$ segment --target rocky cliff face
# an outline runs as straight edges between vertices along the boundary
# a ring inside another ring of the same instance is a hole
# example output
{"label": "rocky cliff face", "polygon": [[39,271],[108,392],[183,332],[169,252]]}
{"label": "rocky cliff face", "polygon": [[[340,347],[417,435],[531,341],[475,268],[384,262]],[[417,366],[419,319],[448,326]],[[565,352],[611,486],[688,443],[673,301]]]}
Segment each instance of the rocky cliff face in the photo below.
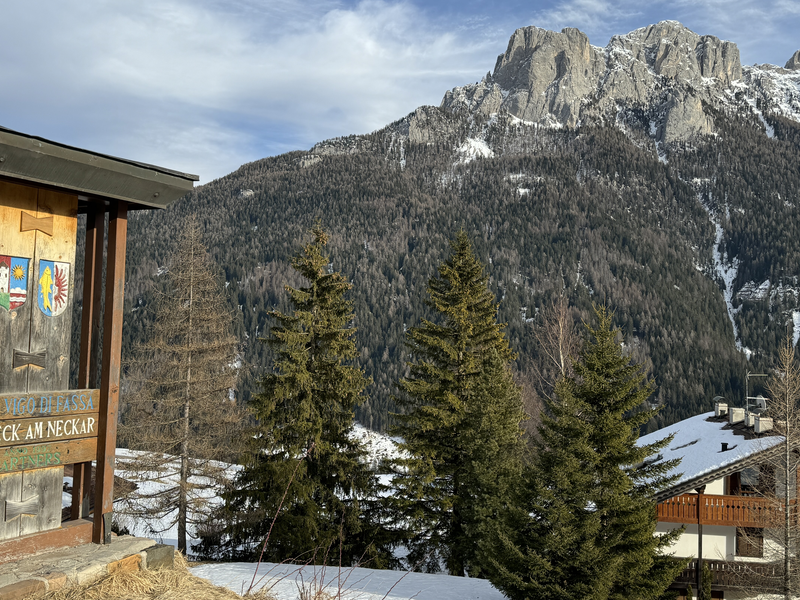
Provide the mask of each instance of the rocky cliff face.
{"label": "rocky cliff face", "polygon": [[[736,97],[736,92],[744,91],[749,98],[769,99],[773,85],[774,73],[766,68],[754,75],[742,67],[736,44],[709,35],[701,36],[675,21],[665,21],[611,39],[606,48],[592,47],[587,36],[576,29],[565,29],[558,33],[534,27],[521,28],[512,35],[506,52],[498,57],[494,70],[481,82],[447,91],[440,108],[450,111],[467,110],[487,115],[504,111],[524,121],[545,125],[576,126],[581,120],[616,119],[631,111],[646,115],[648,134],[658,142],[671,143],[714,132],[712,119],[707,115],[706,105],[718,107]],[[788,107],[796,103],[796,114],[800,116],[800,88],[794,85],[794,97],[789,89]],[[800,59],[800,51],[787,64],[786,69],[797,69]],[[757,80],[758,84],[748,90],[749,84]]]}
{"label": "rocky cliff face", "polygon": [[792,70],[800,70],[800,49],[786,62],[785,69]]}

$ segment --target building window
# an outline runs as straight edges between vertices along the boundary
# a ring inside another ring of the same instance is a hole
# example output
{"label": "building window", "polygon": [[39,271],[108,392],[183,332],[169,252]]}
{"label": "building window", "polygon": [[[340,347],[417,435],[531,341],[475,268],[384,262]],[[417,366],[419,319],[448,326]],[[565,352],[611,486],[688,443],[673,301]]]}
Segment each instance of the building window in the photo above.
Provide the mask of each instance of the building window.
{"label": "building window", "polygon": [[763,557],[763,529],[757,528],[737,528],[736,533],[736,555],[744,557],[759,558]]}

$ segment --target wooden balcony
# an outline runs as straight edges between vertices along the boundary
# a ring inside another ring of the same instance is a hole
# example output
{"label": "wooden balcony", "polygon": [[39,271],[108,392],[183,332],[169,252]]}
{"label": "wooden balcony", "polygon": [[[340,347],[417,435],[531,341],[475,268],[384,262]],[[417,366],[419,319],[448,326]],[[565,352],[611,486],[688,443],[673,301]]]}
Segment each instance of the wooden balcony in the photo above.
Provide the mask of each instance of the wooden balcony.
{"label": "wooden balcony", "polygon": [[[712,590],[748,589],[763,592],[779,592],[782,588],[782,580],[780,566],[766,563],[741,562],[712,560],[704,560],[703,564],[708,566],[712,577]],[[670,587],[674,589],[685,589],[690,585],[696,589],[697,577],[697,560],[693,559],[682,573],[678,576]]]}
{"label": "wooden balcony", "polygon": [[732,495],[710,495],[684,494],[657,504],[657,517],[660,522],[748,527],[764,527],[780,518],[780,506],[763,498]]}

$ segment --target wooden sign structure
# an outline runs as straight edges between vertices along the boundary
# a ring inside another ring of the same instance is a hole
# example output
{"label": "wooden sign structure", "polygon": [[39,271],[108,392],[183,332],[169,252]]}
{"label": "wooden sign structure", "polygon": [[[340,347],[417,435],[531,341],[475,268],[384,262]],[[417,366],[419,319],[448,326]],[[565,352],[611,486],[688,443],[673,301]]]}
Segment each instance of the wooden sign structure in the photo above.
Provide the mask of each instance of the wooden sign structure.
{"label": "wooden sign structure", "polygon": [[[113,484],[120,374],[127,214],[129,210],[163,208],[192,189],[196,176],[77,149],[0,127],[0,562],[49,548],[109,542],[113,501]],[[77,382],[69,382],[78,220],[79,213],[87,216],[82,294],[77,301],[81,309],[80,366]],[[73,464],[73,486],[70,519],[62,522],[62,492],[65,464]],[[94,515],[90,517],[89,496],[92,460],[96,462]],[[102,335],[102,358],[97,354]],[[102,286],[104,267],[106,286]]]}

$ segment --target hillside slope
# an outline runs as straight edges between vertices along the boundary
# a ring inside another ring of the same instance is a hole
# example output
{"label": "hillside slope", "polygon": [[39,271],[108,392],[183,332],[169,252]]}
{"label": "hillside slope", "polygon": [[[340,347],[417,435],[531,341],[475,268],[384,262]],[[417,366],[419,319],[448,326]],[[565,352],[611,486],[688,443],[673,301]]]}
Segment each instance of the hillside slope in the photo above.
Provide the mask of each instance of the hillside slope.
{"label": "hillside slope", "polygon": [[650,369],[658,387],[651,401],[665,405],[653,429],[705,410],[717,394],[739,400],[745,371],[766,369],[798,310],[800,169],[800,64],[791,58],[784,69],[768,65],[742,67],[735,44],[697,35],[675,22],[665,22],[612,38],[606,48],[592,47],[584,34],[572,29],[557,33],[530,27],[516,31],[492,72],[480,82],[448,91],[439,107],[426,106],[372,134],[324,141],[309,150],[260,160],[199,188],[167,211],[135,214],[130,220],[125,348],[145,334],[152,317],[153,286],[187,214],[200,214],[211,253],[224,274],[232,309],[238,311],[244,358],[253,368],[240,387],[245,400],[269,362],[268,349],[257,341],[271,326],[266,312],[285,303],[282,285],[298,283],[287,263],[317,218],[331,232],[331,265],[352,280],[362,365],[375,382],[357,418],[370,428],[385,429],[395,380],[404,373],[403,330],[431,316],[425,304],[425,285],[447,253],[447,243],[459,228],[466,229],[486,267],[523,374],[539,359],[531,333],[540,309],[565,292],[579,317],[588,318],[592,301],[610,304],[632,355]]}

